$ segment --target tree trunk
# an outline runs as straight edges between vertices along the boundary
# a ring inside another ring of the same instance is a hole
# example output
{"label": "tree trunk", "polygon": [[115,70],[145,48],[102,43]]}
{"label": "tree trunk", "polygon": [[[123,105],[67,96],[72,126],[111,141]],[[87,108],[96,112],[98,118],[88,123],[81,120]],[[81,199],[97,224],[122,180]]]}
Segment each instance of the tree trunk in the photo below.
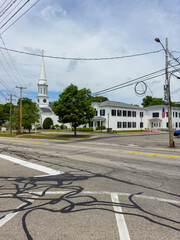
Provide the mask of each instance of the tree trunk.
{"label": "tree trunk", "polygon": [[74,136],[76,136],[76,125],[75,123],[74,130]]}

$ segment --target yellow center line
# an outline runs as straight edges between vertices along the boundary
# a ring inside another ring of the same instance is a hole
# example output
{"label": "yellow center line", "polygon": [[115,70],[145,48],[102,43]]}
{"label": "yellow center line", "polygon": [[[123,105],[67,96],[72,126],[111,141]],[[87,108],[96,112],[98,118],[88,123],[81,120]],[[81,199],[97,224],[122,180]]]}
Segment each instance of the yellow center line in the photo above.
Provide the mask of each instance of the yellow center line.
{"label": "yellow center line", "polygon": [[122,152],[130,153],[139,154],[146,155],[150,155],[164,157],[180,158],[180,156],[170,155],[159,154],[153,153],[137,152],[135,151],[124,151]]}
{"label": "yellow center line", "polygon": [[12,141],[17,141],[22,142],[35,143],[43,144],[43,142],[30,141],[24,140],[8,139],[4,139],[6,138],[1,139],[0,137],[0,140],[5,141],[3,140]]}

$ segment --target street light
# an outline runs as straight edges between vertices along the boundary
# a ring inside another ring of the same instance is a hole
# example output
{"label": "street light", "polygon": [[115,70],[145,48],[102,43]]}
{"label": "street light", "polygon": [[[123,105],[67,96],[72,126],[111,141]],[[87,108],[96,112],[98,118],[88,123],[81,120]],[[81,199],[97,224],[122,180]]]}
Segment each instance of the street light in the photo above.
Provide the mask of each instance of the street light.
{"label": "street light", "polygon": [[170,96],[170,76],[172,75],[168,76],[168,38],[166,38],[166,49],[164,46],[161,42],[159,38],[155,38],[155,41],[161,44],[162,47],[165,52],[165,67],[166,79],[165,83],[167,91],[167,95],[168,111],[168,120],[169,136],[169,146],[170,148],[174,148],[175,147],[173,139],[172,130],[172,120],[171,113]]}

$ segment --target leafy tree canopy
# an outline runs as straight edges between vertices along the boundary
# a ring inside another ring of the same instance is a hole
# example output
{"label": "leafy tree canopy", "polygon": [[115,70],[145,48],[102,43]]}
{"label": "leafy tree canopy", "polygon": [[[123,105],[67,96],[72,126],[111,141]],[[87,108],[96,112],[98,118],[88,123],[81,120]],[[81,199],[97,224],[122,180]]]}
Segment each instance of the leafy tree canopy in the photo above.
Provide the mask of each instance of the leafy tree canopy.
{"label": "leafy tree canopy", "polygon": [[[7,121],[9,121],[10,115],[10,103],[5,103],[7,104],[2,105],[4,104],[0,104],[0,125],[1,125]],[[14,105],[12,103],[12,114],[14,110]]]}
{"label": "leafy tree canopy", "polygon": [[145,107],[151,106],[154,105],[167,105],[162,98],[154,98],[150,96],[145,96],[147,97],[143,98],[142,106]]}
{"label": "leafy tree canopy", "polygon": [[[145,96],[147,97],[143,98],[142,106],[145,107],[151,106],[154,105],[167,105],[167,103],[161,98],[154,98],[150,96]],[[171,102],[171,106],[174,107],[180,107],[180,102]]]}
{"label": "leafy tree canopy", "polygon": [[66,88],[59,96],[59,97],[58,101],[55,101],[54,104],[53,110],[59,117],[59,122],[64,123],[71,123],[74,128],[74,133],[76,136],[76,129],[79,125],[84,124],[90,121],[95,115],[95,111],[91,105],[91,92],[90,90],[85,88],[78,90],[78,87],[72,84]]}
{"label": "leafy tree canopy", "polygon": [[53,125],[53,122],[51,118],[49,117],[48,117],[44,120],[43,125],[43,129],[50,129],[51,125]]}
{"label": "leafy tree canopy", "polygon": [[[28,98],[22,98],[22,125],[24,128],[29,130],[30,133],[31,128],[31,124],[36,123],[34,122],[39,122],[39,116],[40,118],[39,111],[39,110],[35,102],[32,102],[32,100]],[[12,120],[13,124],[13,126],[18,126],[18,115],[19,113],[18,108],[17,106],[14,112]]]}
{"label": "leafy tree canopy", "polygon": [[96,97],[92,96],[90,98],[91,103],[92,102],[99,102],[108,101],[108,98],[103,96],[94,96]]}

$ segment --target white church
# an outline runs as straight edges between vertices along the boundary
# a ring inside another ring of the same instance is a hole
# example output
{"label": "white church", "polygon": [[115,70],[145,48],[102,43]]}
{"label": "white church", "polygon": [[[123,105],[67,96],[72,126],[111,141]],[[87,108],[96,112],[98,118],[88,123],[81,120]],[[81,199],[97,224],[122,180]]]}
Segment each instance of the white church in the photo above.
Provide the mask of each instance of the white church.
{"label": "white church", "polygon": [[[94,128],[94,130],[99,126],[104,126],[113,130],[138,130],[149,129],[158,130],[162,129],[164,130],[168,129],[168,114],[166,105],[157,105],[144,108],[120,102],[110,101],[99,102],[101,103],[94,102],[92,105],[96,111],[96,115],[88,125]],[[48,84],[46,78],[44,62],[44,58],[42,54],[42,60],[41,64],[40,77],[38,83],[38,95],[36,98],[36,102],[38,107],[40,111],[40,125],[43,126],[43,123],[46,118],[51,118],[53,122],[53,125],[61,125],[58,121],[58,116],[53,113],[52,108],[52,103],[49,102],[48,89]],[[180,129],[180,107],[171,107],[172,119],[172,129]],[[71,124],[66,124],[67,128],[71,128]]]}
{"label": "white church", "polygon": [[41,65],[40,76],[37,86],[38,84],[38,95],[36,98],[36,102],[38,107],[40,111],[40,117],[39,122],[42,127],[43,125],[43,123],[46,118],[51,118],[53,122],[53,125],[60,124],[58,121],[58,119],[59,119],[57,115],[55,115],[51,108],[52,107],[52,103],[49,102],[48,89],[48,84],[46,78],[44,62],[44,58],[42,54],[42,60]]}

